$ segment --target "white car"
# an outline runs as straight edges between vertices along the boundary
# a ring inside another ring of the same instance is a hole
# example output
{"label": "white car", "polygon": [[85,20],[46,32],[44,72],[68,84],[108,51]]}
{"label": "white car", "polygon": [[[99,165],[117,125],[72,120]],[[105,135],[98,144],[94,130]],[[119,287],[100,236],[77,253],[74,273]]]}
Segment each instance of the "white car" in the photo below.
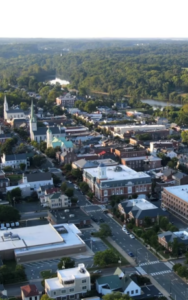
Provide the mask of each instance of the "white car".
{"label": "white car", "polygon": [[78,188],[75,184],[74,187],[74,188],[78,190]]}
{"label": "white car", "polygon": [[130,238],[133,239],[135,238],[133,234],[130,234]]}
{"label": "white car", "polygon": [[70,184],[72,184],[72,182],[70,181],[66,181]]}
{"label": "white car", "polygon": [[127,231],[126,228],[122,227],[122,231],[126,232]]}

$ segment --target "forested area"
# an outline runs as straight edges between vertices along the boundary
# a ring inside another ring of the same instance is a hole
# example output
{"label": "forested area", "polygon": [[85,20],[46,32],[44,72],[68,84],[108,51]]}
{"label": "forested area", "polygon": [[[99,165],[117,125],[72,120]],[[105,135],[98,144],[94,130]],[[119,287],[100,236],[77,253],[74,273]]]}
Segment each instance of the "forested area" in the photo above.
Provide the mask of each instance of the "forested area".
{"label": "forested area", "polygon": [[121,97],[125,95],[131,95],[134,99],[147,98],[156,99],[182,103],[188,102],[188,42],[184,41],[170,41],[164,42],[158,41],[152,41],[137,45],[135,41],[95,41],[61,41],[53,41],[44,42],[31,43],[0,44],[0,85],[2,89],[7,89],[9,84],[22,86],[34,91],[38,92],[41,87],[40,83],[50,77],[56,75],[71,82],[71,87],[78,89],[81,94],[87,94],[96,91],[108,93],[113,98]]}

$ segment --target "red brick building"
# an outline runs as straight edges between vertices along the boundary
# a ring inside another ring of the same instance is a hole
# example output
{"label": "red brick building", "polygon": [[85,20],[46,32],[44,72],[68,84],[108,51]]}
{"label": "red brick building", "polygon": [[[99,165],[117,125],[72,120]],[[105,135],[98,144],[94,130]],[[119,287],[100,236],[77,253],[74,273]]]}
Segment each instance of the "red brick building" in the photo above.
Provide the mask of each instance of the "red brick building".
{"label": "red brick building", "polygon": [[97,168],[85,169],[83,175],[83,180],[88,183],[88,184],[95,195],[101,202],[107,202],[112,195],[124,195],[126,199],[134,194],[141,194],[145,193],[146,194],[151,193],[151,177],[143,172],[137,172],[127,167],[122,165],[114,166],[107,167],[102,164],[100,164]]}

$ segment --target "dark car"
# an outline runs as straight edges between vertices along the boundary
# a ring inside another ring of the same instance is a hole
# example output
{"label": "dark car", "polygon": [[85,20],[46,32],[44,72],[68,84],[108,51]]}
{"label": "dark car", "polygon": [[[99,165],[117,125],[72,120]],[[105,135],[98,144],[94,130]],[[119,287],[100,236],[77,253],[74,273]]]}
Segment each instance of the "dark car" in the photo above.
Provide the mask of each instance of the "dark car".
{"label": "dark car", "polygon": [[130,252],[127,254],[131,257],[134,257],[134,254],[131,252]]}

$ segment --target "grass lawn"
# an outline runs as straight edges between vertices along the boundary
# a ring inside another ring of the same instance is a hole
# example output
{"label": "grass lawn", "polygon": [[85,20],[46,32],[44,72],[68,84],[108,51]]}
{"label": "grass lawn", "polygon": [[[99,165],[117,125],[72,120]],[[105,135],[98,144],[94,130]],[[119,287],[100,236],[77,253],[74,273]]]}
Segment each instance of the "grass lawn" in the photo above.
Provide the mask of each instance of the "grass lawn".
{"label": "grass lawn", "polygon": [[41,273],[40,273],[42,278],[45,279],[56,277],[57,277],[57,274],[52,272],[51,271],[51,270],[43,270],[45,271],[41,271]]}
{"label": "grass lawn", "polygon": [[9,181],[18,181],[22,179],[22,176],[18,174],[12,174],[14,175],[10,175],[6,176],[11,180]]}
{"label": "grass lawn", "polygon": [[106,238],[102,238],[103,242],[107,245],[109,249],[112,249],[115,254],[120,257],[121,261],[121,264],[119,265],[128,265],[129,264],[125,258],[119,253],[117,249],[113,247],[111,243],[109,241],[108,242]]}

